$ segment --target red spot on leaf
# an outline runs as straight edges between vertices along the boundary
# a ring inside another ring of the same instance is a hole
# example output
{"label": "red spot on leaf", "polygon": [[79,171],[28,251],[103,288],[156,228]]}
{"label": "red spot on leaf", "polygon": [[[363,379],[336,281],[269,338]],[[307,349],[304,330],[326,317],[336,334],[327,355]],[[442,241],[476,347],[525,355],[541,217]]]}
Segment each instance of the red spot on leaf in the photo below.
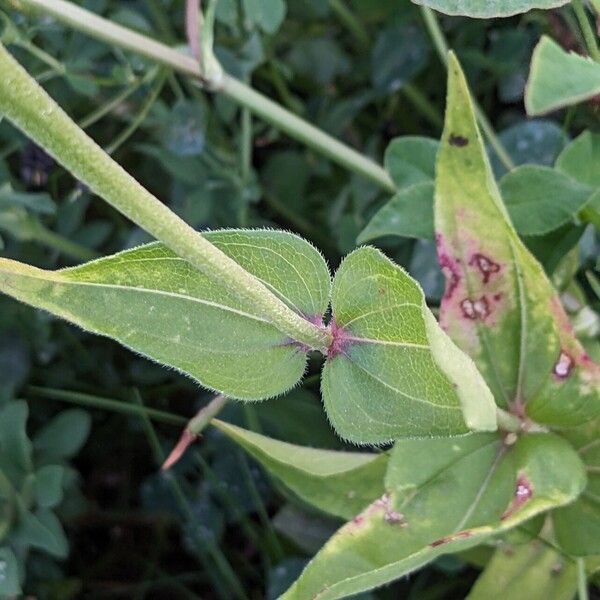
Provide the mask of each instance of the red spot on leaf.
{"label": "red spot on leaf", "polygon": [[484,296],[474,301],[467,298],[461,301],[460,306],[463,316],[468,319],[473,320],[479,319],[480,320],[484,320],[490,313],[490,308],[489,303],[486,297]]}
{"label": "red spot on leaf", "polygon": [[468,264],[471,266],[475,266],[481,272],[483,279],[483,283],[487,284],[492,275],[500,271],[500,265],[481,253],[475,253],[470,259]]}
{"label": "red spot on leaf", "polygon": [[453,294],[460,282],[461,277],[460,272],[460,268],[458,264],[459,260],[452,258],[445,250],[441,234],[436,234],[436,243],[438,258],[438,262],[446,280],[446,289],[444,295],[444,299],[449,299]]}
{"label": "red spot on leaf", "polygon": [[511,516],[533,497],[533,488],[531,483],[523,473],[520,473],[517,478],[515,491],[513,499],[509,507],[502,515],[501,519],[504,520]]}
{"label": "red spot on leaf", "polygon": [[570,374],[574,366],[574,359],[568,353],[563,350],[560,353],[558,360],[553,368],[553,373],[559,380],[563,380],[567,378]]}
{"label": "red spot on leaf", "polygon": [[473,535],[471,531],[466,530],[447,536],[443,537],[429,544],[429,546],[433,548],[461,539],[470,537]]}

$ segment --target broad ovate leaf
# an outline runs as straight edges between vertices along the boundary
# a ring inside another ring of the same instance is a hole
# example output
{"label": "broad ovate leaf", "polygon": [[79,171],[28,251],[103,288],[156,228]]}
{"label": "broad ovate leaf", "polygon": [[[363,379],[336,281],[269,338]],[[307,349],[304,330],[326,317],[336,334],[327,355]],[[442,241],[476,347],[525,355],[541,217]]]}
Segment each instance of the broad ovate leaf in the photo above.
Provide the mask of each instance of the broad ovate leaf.
{"label": "broad ovate leaf", "polygon": [[411,277],[376,249],[365,247],[348,254],[335,275],[332,292],[332,320],[330,326],[334,339],[322,374],[322,393],[327,414],[337,432],[343,437],[356,443],[381,443],[405,436],[443,436],[466,433],[471,430],[494,430],[496,426],[494,402],[490,392],[471,360],[457,348],[439,327],[426,304],[422,290]]}
{"label": "broad ovate leaf", "polygon": [[440,323],[457,345],[473,358],[493,393],[498,404],[542,423],[561,427],[578,425],[600,413],[600,368],[592,362],[576,338],[556,293],[541,266],[522,243],[512,225],[493,176],[476,122],[473,106],[464,76],[455,57],[451,53],[446,121],[437,164],[435,219],[438,259],[447,279],[446,291],[441,304]]}
{"label": "broad ovate leaf", "polygon": [[596,189],[600,188],[600,134],[588,131],[584,131],[561,152],[556,161],[556,169],[574,179],[580,183]]}
{"label": "broad ovate leaf", "polygon": [[382,453],[366,453],[325,450],[295,445],[267,437],[215,419],[211,423],[240,446],[302,499],[312,505],[327,513],[347,519],[351,518],[363,508],[383,493],[383,483],[389,455]]}
{"label": "broad ovate leaf", "polygon": [[515,545],[503,545],[496,551],[467,597],[467,600],[488,600],[492,598],[506,598],[512,600],[573,600],[577,589],[577,569],[574,561],[553,549],[550,544],[546,545],[536,540],[527,544]]}
{"label": "broad ovate leaf", "polygon": [[385,167],[397,188],[399,190],[421,183],[433,182],[435,175],[435,162],[439,144],[437,140],[431,138],[415,136],[402,136],[392,140],[386,148],[384,160]]}
{"label": "broad ovate leaf", "polygon": [[378,210],[357,238],[357,243],[363,243],[389,235],[422,239],[434,239],[433,215],[433,207],[434,185],[432,181],[419,183],[398,191],[387,203]]}
{"label": "broad ovate leaf", "polygon": [[528,114],[534,116],[542,114],[590,99],[600,93],[600,64],[587,57],[563,50],[557,43],[547,36],[542,36],[533,53],[525,97],[525,106]]}
{"label": "broad ovate leaf", "polygon": [[519,234],[526,236],[547,234],[570,222],[574,221],[578,213],[586,204],[594,193],[594,189],[580,183],[557,170],[546,167],[533,165],[525,165],[516,168],[504,176],[500,182],[500,188],[504,202],[508,210],[511,220]]}
{"label": "broad ovate leaf", "polygon": [[576,449],[586,468],[588,479],[587,485],[576,502],[552,512],[555,534],[559,544],[569,555],[580,556],[600,555],[600,421],[596,420],[583,426],[564,431],[563,435],[572,445]]}
{"label": "broad ovate leaf", "polygon": [[[0,290],[22,301],[66,319],[92,332],[113,338],[130,348],[161,363],[175,368],[191,376],[207,387],[240,399],[256,400],[279,394],[296,384],[304,372],[307,350],[282,333],[248,302],[239,299],[236,293],[209,279],[161,244],[154,243],[74,268],[53,272],[45,271],[5,259],[0,259]],[[317,250],[300,238],[286,232],[232,230],[202,234],[210,241],[263,283],[295,311],[309,319],[320,320],[328,304],[330,277],[326,264]]]}
{"label": "broad ovate leaf", "polygon": [[460,15],[478,18],[483,18],[506,17],[517,14],[527,12],[533,9],[550,9],[566,4],[569,0],[413,0],[416,4],[420,4],[449,15]]}
{"label": "broad ovate leaf", "polygon": [[386,493],[339,530],[309,564],[299,579],[282,598],[286,600],[333,600],[371,589],[410,573],[440,555],[465,550],[506,531],[549,509],[573,501],[585,486],[585,471],[579,458],[566,441],[553,434],[533,434],[522,437],[513,446],[506,446],[497,434],[480,433],[453,439],[402,440],[397,442],[392,453],[386,478]]}

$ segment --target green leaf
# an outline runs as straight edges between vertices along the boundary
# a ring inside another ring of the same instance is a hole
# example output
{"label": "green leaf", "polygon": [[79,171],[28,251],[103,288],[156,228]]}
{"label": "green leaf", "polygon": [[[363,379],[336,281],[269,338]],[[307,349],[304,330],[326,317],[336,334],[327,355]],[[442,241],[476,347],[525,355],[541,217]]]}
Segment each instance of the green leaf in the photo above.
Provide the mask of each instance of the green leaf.
{"label": "green leaf", "polygon": [[[0,289],[13,297],[67,319],[89,331],[114,338],[131,349],[190,375],[206,386],[235,398],[255,400],[277,395],[295,385],[303,375],[306,361],[306,350],[282,333],[249,302],[202,274],[161,244],[150,244],[71,269],[49,272],[5,259],[0,260]],[[318,251],[300,238],[284,232],[232,230],[202,234],[211,242],[263,283],[297,313],[307,318],[320,320],[327,307],[330,282],[328,268]]]}
{"label": "green leaf", "polygon": [[408,187],[397,192],[372,218],[356,239],[359,244],[385,236],[391,235],[421,239],[434,239],[433,212],[433,206],[434,186],[433,182],[423,182]]}
{"label": "green leaf", "polygon": [[578,428],[564,431],[562,434],[575,448],[586,466],[588,481],[586,488],[578,499],[574,503],[552,512],[555,533],[558,543],[569,554],[577,556],[600,555],[600,421],[595,421]]}
{"label": "green leaf", "polygon": [[593,364],[576,338],[556,293],[541,266],[522,243],[512,225],[493,177],[476,122],[472,103],[464,76],[455,57],[450,54],[448,102],[443,140],[438,157],[436,188],[435,215],[439,260],[447,280],[446,292],[441,304],[440,323],[460,348],[473,358],[491,389],[498,405],[527,413],[536,422],[563,427],[580,424],[600,414],[600,368]]}
{"label": "green leaf", "polygon": [[525,102],[527,113],[532,116],[543,114],[560,108],[588,100],[600,93],[600,65],[591,59],[572,52],[566,52],[557,43],[547,36],[543,36],[533,52],[529,77],[526,89]]}
{"label": "green leaf", "polygon": [[569,0],[412,0],[417,4],[427,6],[437,11],[450,15],[461,15],[478,18],[482,18],[505,17],[526,12],[535,8],[546,9],[554,8],[566,4]]}
{"label": "green leaf", "polygon": [[403,87],[403,85],[417,75],[427,64],[429,56],[429,46],[427,38],[421,29],[412,24],[398,24],[384,29],[378,34],[373,47],[371,58],[371,79],[374,87],[378,93],[389,94]]}
{"label": "green leaf", "polygon": [[18,525],[12,532],[12,538],[16,543],[36,548],[58,558],[63,558],[67,556],[68,552],[68,543],[62,527],[56,516],[50,510],[44,509],[39,509],[35,514],[31,512],[24,512],[20,518]]}
{"label": "green leaf", "polygon": [[551,508],[571,502],[585,486],[585,473],[582,463],[566,441],[553,434],[531,434],[521,437],[515,445],[507,447],[497,435],[481,433],[454,439],[400,440],[394,447],[386,480],[387,493],[339,530],[309,564],[300,578],[282,598],[286,600],[306,600],[317,597],[321,600],[331,600],[377,587],[413,571],[441,555],[465,550],[506,531]]}
{"label": "green leaf", "polygon": [[255,23],[265,32],[271,34],[275,33],[279,28],[285,17],[286,11],[286,3],[282,0],[242,0],[242,2],[246,17],[251,23]]}
{"label": "green leaf", "polygon": [[349,519],[383,492],[383,481],[388,459],[387,454],[379,454],[323,450],[290,444],[261,435],[218,420],[213,420],[212,424],[247,451],[253,457],[302,499],[325,512]]}
{"label": "green leaf", "polygon": [[546,167],[527,165],[511,170],[500,182],[500,190],[511,219],[517,231],[522,235],[541,235],[552,231],[569,222],[573,222],[578,212],[589,200],[593,193],[592,189],[553,169]]}
{"label": "green leaf", "polygon": [[342,437],[357,443],[381,443],[405,436],[441,436],[465,433],[471,430],[492,430],[496,428],[493,398],[470,359],[459,351],[439,327],[426,304],[422,290],[413,279],[376,249],[360,248],[347,256],[335,275],[332,293],[332,332],[335,337],[323,371],[322,392],[326,411],[333,426]]}
{"label": "green leaf", "polygon": [[20,596],[22,592],[19,577],[19,570],[17,558],[8,546],[0,547],[0,597],[5,598],[10,598]]}
{"label": "green leaf", "polygon": [[34,492],[36,501],[39,506],[45,508],[52,508],[59,504],[62,500],[63,494],[63,482],[65,473],[65,469],[60,465],[46,465],[40,469],[35,473],[34,484]]}
{"label": "green leaf", "polygon": [[33,438],[33,447],[41,462],[49,463],[71,458],[77,454],[87,440],[91,426],[91,419],[89,413],[80,409],[70,409],[60,413],[42,427]]}
{"label": "green leaf", "polygon": [[556,163],[556,169],[583,184],[595,188],[600,188],[600,134],[584,131],[564,149],[558,157]]}
{"label": "green leaf", "polygon": [[467,597],[467,600],[488,600],[492,598],[510,598],[510,600],[573,600],[577,589],[577,569],[574,562],[560,554],[550,547],[538,542],[532,542],[527,544],[513,546],[505,545],[497,550]]}
{"label": "green leaf", "polygon": [[0,411],[0,469],[9,479],[15,487],[19,487],[23,478],[32,470],[32,448],[26,430],[26,426],[28,415],[28,405],[23,401],[14,401],[6,404]]}
{"label": "green leaf", "polygon": [[421,183],[434,181],[435,175],[435,162],[439,145],[438,141],[430,138],[414,136],[404,136],[392,140],[386,149],[384,161],[385,167],[396,186],[399,190]]}

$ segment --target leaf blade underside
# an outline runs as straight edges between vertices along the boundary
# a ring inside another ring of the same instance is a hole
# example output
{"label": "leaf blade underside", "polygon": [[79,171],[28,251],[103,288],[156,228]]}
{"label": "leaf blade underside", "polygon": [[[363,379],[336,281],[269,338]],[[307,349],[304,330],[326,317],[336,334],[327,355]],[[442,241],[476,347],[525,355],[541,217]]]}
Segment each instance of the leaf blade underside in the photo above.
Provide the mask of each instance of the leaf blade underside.
{"label": "leaf blade underside", "polygon": [[380,443],[406,436],[463,434],[471,430],[494,430],[496,426],[494,400],[471,360],[456,348],[439,328],[425,303],[423,293],[416,282],[377,249],[364,247],[348,255],[336,273],[332,290],[332,327],[334,342],[323,370],[322,391],[326,411],[336,431],[343,437],[358,443]]}
{"label": "leaf blade underside", "polygon": [[[295,385],[303,375],[306,359],[306,349],[296,344],[260,315],[249,302],[241,300],[234,292],[210,280],[161,244],[156,243],[130,250],[77,267],[55,272],[44,271],[4,259],[0,260],[0,290],[22,301],[67,319],[89,331],[110,337],[135,351],[190,375],[205,386],[235,398],[255,400],[277,395]],[[202,234],[266,285],[295,311],[305,317],[319,322],[328,304],[330,276],[325,262],[316,249],[300,238],[286,232],[232,230]]]}

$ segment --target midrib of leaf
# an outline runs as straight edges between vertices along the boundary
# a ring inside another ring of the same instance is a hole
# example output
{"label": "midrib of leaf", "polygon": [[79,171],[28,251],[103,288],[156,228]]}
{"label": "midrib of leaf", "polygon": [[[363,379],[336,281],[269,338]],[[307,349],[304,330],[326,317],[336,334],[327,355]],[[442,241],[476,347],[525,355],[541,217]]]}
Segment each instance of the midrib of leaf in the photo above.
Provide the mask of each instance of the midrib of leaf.
{"label": "midrib of leaf", "polygon": [[402,503],[400,507],[401,509],[405,509],[422,491],[427,486],[432,484],[443,472],[448,470],[474,454],[475,454],[486,449],[491,445],[495,445],[499,443],[498,438],[475,448],[466,453],[462,454],[452,461],[441,466],[439,470],[435,471],[428,479],[423,482],[414,490],[412,494],[408,495]]}
{"label": "midrib of leaf", "polygon": [[[405,347],[412,348],[429,350],[429,346],[424,344],[415,343],[409,342],[402,342],[391,340],[379,340],[370,338],[344,335],[344,340],[354,341],[360,343],[365,343],[377,345],[389,345],[399,347]],[[351,360],[353,360],[346,353],[345,355]]]}
{"label": "midrib of leaf", "polygon": [[511,235],[509,238],[511,251],[515,273],[516,283],[518,292],[519,312],[519,326],[520,330],[519,339],[519,359],[517,379],[517,383],[514,401],[517,406],[521,406],[525,399],[522,397],[523,381],[525,370],[525,363],[527,327],[526,300],[526,296],[524,287],[523,274],[518,258],[515,247],[515,243]]}
{"label": "midrib of leaf", "polygon": [[505,446],[502,445],[499,449],[497,454],[476,495],[472,503],[466,511],[464,516],[454,530],[453,533],[461,531],[478,506],[493,476],[506,452]]}

